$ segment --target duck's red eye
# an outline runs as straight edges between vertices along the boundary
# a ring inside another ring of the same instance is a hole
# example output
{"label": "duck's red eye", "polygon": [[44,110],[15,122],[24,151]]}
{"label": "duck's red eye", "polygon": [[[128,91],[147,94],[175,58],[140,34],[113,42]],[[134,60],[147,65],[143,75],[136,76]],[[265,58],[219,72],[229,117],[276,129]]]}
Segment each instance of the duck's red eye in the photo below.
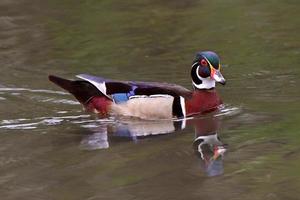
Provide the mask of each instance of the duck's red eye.
{"label": "duck's red eye", "polygon": [[206,60],[204,59],[203,58],[200,62],[201,66],[207,66],[208,64]]}

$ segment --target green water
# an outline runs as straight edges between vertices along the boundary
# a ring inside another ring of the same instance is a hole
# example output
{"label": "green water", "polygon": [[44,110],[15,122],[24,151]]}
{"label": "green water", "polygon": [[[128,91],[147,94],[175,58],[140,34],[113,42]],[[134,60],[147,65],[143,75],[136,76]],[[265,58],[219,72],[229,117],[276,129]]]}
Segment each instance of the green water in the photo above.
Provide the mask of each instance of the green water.
{"label": "green water", "polygon": [[[283,1],[276,0],[260,1],[196,1],[192,0],[158,1],[107,1],[85,0],[78,1],[62,0],[28,1],[5,0],[0,2],[0,189],[1,199],[123,199],[252,199],[299,199],[300,177],[300,96],[299,85],[300,42],[299,38],[300,24],[300,2],[295,0]],[[222,72],[228,82],[225,87],[218,85],[218,90],[225,104],[225,109],[217,117],[209,116],[205,119],[218,121],[217,135],[227,150],[224,155],[218,158],[220,170],[218,176],[210,176],[203,161],[195,149],[195,125],[188,122],[184,130],[174,130],[172,122],[149,122],[108,119],[99,119],[84,112],[72,96],[65,93],[46,79],[49,73],[71,78],[80,73],[88,73],[116,79],[129,80],[163,81],[176,83],[191,89],[190,66],[196,52],[201,50],[213,50],[219,54],[223,65]],[[137,133],[152,137],[122,137],[116,133],[119,128]],[[165,133],[158,136],[152,136],[157,133]]]}

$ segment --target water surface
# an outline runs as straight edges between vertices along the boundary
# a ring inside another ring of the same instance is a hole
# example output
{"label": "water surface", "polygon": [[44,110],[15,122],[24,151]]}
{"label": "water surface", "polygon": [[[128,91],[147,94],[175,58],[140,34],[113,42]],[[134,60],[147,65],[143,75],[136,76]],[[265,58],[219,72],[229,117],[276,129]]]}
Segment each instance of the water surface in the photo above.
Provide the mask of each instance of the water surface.
{"label": "water surface", "polygon": [[[299,199],[298,189],[300,185],[300,149],[299,124],[300,120],[299,65],[300,44],[299,36],[299,1],[292,1],[196,1],[192,0],[182,1],[76,1],[62,0],[42,1],[6,0],[0,2],[0,167],[0,189],[1,199],[195,199]],[[89,73],[115,79],[130,80],[163,81],[176,83],[191,88],[190,67],[194,54],[200,50],[214,50],[221,56],[223,74],[229,83],[224,87],[217,86],[225,104],[221,112],[187,121],[184,130],[181,122],[161,121],[145,121],[133,119],[98,118],[85,112],[72,96],[61,90],[47,80],[48,73],[71,78],[80,73]],[[221,155],[215,154],[218,149]]]}

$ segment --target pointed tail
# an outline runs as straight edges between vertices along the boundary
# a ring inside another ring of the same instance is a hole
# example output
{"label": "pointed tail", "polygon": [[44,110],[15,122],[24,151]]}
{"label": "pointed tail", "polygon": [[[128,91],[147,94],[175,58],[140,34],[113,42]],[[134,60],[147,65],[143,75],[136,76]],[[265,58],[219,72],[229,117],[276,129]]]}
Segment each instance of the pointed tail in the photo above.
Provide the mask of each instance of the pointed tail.
{"label": "pointed tail", "polygon": [[96,96],[103,96],[103,94],[94,86],[88,82],[86,81],[79,80],[75,80],[75,81],[62,78],[53,75],[49,75],[49,80],[67,91],[75,96],[75,97],[80,103],[85,104],[91,97]]}

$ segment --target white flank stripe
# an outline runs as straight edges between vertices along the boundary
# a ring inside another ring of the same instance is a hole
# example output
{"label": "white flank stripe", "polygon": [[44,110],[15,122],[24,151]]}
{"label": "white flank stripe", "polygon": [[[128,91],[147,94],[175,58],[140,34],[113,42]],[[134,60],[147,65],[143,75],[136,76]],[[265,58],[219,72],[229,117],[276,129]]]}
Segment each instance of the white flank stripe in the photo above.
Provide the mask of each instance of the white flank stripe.
{"label": "white flank stripe", "polygon": [[184,119],[186,117],[186,113],[185,104],[185,100],[181,95],[180,98],[180,103],[183,115]]}

